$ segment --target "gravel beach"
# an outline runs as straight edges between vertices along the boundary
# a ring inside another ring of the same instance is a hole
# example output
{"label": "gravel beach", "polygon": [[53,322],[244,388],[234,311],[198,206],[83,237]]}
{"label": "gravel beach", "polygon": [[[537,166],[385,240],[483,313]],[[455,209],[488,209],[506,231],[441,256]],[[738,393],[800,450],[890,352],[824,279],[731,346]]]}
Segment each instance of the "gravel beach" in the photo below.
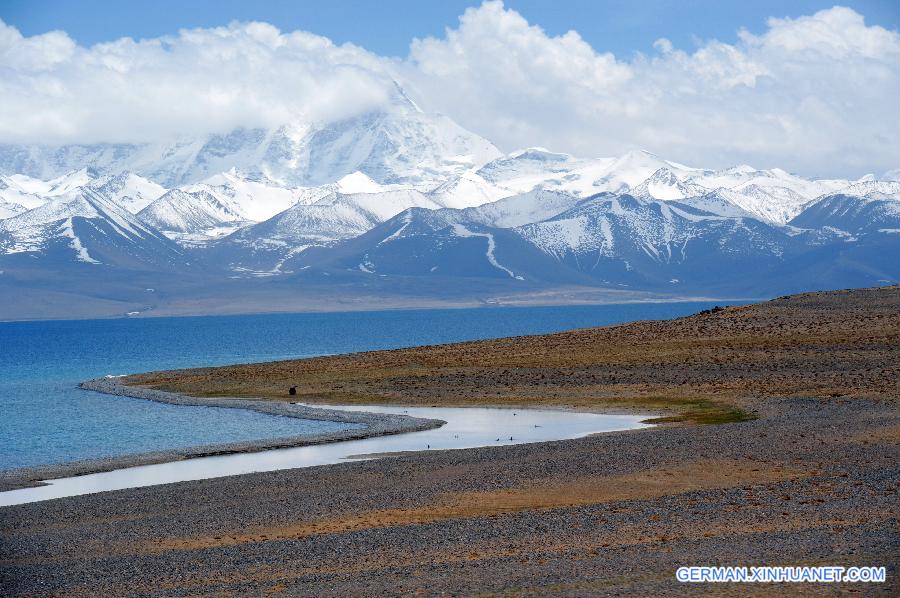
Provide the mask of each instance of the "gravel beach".
{"label": "gravel beach", "polygon": [[900,538],[898,531],[898,481],[900,477],[900,415],[894,407],[869,400],[790,399],[760,402],[758,420],[719,426],[656,428],[553,443],[438,452],[330,466],[256,474],[92,495],[0,509],[0,582],[8,594],[176,595],[218,594],[357,595],[408,593],[621,594],[687,593],[729,590],[742,595],[774,590],[770,587],[698,587],[677,584],[673,573],[678,566],[697,564],[750,565],[824,564],[888,566],[888,583],[867,586],[807,585],[782,588],[792,593],[827,595],[855,590],[870,594],[896,595]]}
{"label": "gravel beach", "polygon": [[[0,508],[0,585],[6,595],[379,595],[383,594],[622,595],[897,595],[900,590],[900,412],[897,388],[900,365],[900,288],[811,294],[665,322],[642,323],[555,335],[252,366],[163,373],[139,377],[141,384],[172,390],[204,380],[220,380],[222,392],[259,385],[281,370],[289,379],[353,393],[367,377],[372,397],[383,393],[387,403],[405,395],[410,404],[436,400],[445,385],[456,385],[448,404],[467,404],[465,390],[478,388],[472,403],[535,404],[542,394],[550,405],[660,405],[683,415],[665,426],[557,442],[407,454],[383,459],[156,486]],[[886,584],[701,585],[677,583],[674,572],[682,565],[824,565],[888,567]],[[349,362],[372,366],[338,375]],[[704,400],[683,401],[693,390]]]}

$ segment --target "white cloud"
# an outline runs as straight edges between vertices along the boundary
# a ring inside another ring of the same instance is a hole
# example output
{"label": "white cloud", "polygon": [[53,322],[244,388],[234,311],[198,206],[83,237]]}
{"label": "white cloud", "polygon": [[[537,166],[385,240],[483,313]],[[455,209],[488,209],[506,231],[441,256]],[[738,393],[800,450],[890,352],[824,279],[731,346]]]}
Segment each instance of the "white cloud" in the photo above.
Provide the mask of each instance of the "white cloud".
{"label": "white cloud", "polygon": [[767,30],[757,36],[741,30],[734,45],[710,39],[688,52],[661,38],[648,53],[625,59],[595,50],[574,31],[554,38],[499,2],[489,2],[467,11],[443,37],[413,41],[407,60],[384,59],[352,45],[335,46],[328,39],[305,32],[284,33],[262,22],[183,31],[179,35],[137,42],[129,38],[88,48],[79,47],[62,31],[26,38],[0,21],[0,142],[130,141],[248,126],[267,126],[298,118],[327,120],[356,114],[387,102],[396,78],[425,109],[443,112],[507,150],[535,144],[586,156],[612,155],[640,147],[682,162],[716,167],[745,162],[761,167],[780,166],[811,175],[856,175],[887,170],[900,165],[900,120],[896,106],[900,91],[900,34],[865,24],[862,15],[841,6],[796,19],[769,19]]}
{"label": "white cloud", "polygon": [[0,21],[0,140],[5,142],[142,141],[212,131],[226,131],[235,127],[277,125],[298,117],[302,119],[328,120],[353,115],[385,103],[394,84],[381,66],[383,60],[351,45],[335,46],[329,39],[303,32],[283,33],[267,23],[232,24],[222,28],[185,30],[175,36],[139,41],[128,38],[87,48],[79,47],[62,31],[24,39],[18,32]]}
{"label": "white cloud", "polygon": [[769,19],[767,32],[757,36],[741,31],[736,45],[709,40],[690,52],[677,49],[665,38],[653,44],[658,53],[623,61],[594,50],[574,32],[552,38],[497,1],[466,12],[456,29],[448,30],[444,38],[414,41],[406,77],[423,103],[455,117],[460,123],[489,137],[502,148],[540,145],[592,156],[614,155],[630,148],[643,148],[683,162],[715,166],[746,162],[762,167],[777,165],[809,174],[854,174],[884,170],[900,163],[900,121],[897,104],[900,93],[900,34],[875,26],[866,26],[862,16],[850,9],[837,7],[797,19]]}

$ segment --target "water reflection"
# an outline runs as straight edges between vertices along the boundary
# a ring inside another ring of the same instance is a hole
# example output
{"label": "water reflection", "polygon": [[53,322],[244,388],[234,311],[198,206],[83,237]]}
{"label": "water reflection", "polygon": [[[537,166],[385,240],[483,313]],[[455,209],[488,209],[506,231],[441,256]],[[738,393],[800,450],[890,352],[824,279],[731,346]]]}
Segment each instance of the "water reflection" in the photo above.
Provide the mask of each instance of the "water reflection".
{"label": "water reflection", "polygon": [[390,413],[403,413],[414,416],[445,420],[447,424],[437,429],[398,435],[304,447],[190,459],[181,461],[136,467],[107,472],[54,480],[47,486],[0,493],[0,505],[9,505],[98,492],[241,474],[339,463],[353,458],[373,458],[377,455],[395,452],[469,448],[578,438],[594,433],[646,427],[640,422],[648,416],[630,415],[612,415],[550,410],[477,408],[371,407],[331,407],[335,409]]}

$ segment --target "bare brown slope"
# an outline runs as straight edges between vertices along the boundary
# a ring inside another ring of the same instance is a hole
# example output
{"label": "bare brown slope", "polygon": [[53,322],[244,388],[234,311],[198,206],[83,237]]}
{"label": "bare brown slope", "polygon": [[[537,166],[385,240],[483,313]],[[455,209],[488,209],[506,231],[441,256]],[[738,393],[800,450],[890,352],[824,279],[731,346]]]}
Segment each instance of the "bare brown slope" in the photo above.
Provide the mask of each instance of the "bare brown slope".
{"label": "bare brown slope", "polygon": [[686,419],[703,422],[740,419],[744,399],[766,396],[829,396],[897,397],[900,389],[900,286],[805,294],[668,321],[649,321],[540,336],[513,338],[299,360],[143,374],[129,377],[125,382],[200,396],[231,396],[285,398],[288,386],[299,385],[298,399],[310,402],[468,405],[479,404],[530,404],[605,407],[613,405],[668,408],[688,414]]}

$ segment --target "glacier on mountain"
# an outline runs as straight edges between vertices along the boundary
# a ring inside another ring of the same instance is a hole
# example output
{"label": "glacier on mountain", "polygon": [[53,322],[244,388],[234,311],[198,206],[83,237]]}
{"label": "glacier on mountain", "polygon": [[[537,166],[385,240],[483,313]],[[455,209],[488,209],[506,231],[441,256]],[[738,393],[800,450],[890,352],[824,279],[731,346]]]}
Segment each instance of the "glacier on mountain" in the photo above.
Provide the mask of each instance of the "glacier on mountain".
{"label": "glacier on mountain", "polygon": [[239,128],[229,132],[149,144],[108,144],[53,146],[0,145],[0,173],[17,173],[44,180],[60,176],[88,165],[100,175],[132,172],[168,188],[197,183],[233,169],[249,178],[264,177],[284,187],[315,186],[331,183],[358,171],[380,184],[430,184],[480,166],[501,155],[490,142],[464,129],[443,115],[421,112],[398,87],[396,96],[386,109],[335,122],[307,122],[302,119],[269,129]]}
{"label": "glacier on mountain", "polygon": [[[370,288],[374,284],[410,285],[411,293],[474,292],[487,280],[533,290],[564,285],[652,291],[674,294],[738,294],[752,296],[806,288],[896,283],[900,280],[900,184],[893,173],[856,180],[807,179],[777,168],[759,170],[745,164],[725,169],[693,168],[638,149],[613,158],[581,158],[536,147],[501,155],[492,144],[441,116],[422,112],[402,95],[388,110],[332,123],[293,122],[270,130],[247,129],[165,144],[40,147],[0,146],[0,289],[24,288],[40,279],[70,286],[73,296],[89,296],[85,286],[114,280],[110,296],[127,287],[141,298],[139,286],[163,289],[198,280],[187,294],[220,287],[227,296],[232,281],[268,279],[285,288]],[[187,280],[172,276],[191,271]]]}

